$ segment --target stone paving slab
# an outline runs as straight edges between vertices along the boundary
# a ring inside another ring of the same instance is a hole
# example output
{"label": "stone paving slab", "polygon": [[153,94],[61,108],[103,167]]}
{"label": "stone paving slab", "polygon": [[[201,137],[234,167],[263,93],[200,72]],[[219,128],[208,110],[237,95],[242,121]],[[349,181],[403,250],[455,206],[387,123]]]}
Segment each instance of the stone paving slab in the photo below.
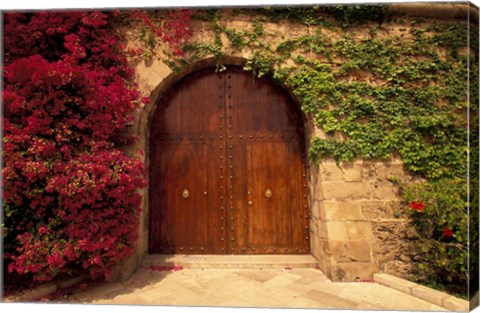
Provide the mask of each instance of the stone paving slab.
{"label": "stone paving slab", "polygon": [[174,271],[155,270],[148,266],[144,266],[125,283],[105,283],[77,293],[64,300],[77,303],[104,304],[155,305],[172,306],[246,307],[267,308],[363,309],[433,311],[447,311],[445,309],[418,298],[376,283],[333,283],[320,270],[313,268],[267,268],[263,269],[199,268],[186,268]]}
{"label": "stone paving slab", "polygon": [[233,268],[237,269],[242,268],[282,268],[286,267],[305,268],[313,268],[317,266],[317,262],[312,255],[282,255],[280,258],[279,255],[235,255],[235,257],[228,255],[147,255],[143,262],[145,266],[182,266],[190,268]]}
{"label": "stone paving slab", "polygon": [[410,294],[434,304],[441,306],[449,310],[458,312],[459,311],[469,311],[469,302],[465,300],[455,297],[446,293],[423,286],[414,283],[394,276],[383,273],[378,273],[374,275],[374,280],[379,283],[388,287]]}

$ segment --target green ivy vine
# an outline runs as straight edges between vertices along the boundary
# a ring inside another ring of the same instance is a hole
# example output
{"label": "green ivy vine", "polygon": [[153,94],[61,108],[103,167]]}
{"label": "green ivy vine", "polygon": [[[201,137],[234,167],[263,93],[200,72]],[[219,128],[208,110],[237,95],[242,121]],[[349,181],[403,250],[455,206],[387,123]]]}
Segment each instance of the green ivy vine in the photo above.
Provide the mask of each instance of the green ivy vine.
{"label": "green ivy vine", "polygon": [[[214,34],[212,42],[191,42],[185,48],[189,58],[167,61],[176,71],[184,65],[207,56],[218,57],[218,70],[224,69],[220,61],[228,46],[236,51],[251,53],[243,68],[259,77],[267,76],[291,90],[301,105],[302,109],[327,136],[312,139],[308,148],[311,161],[318,162],[325,158],[334,158],[339,161],[349,161],[359,158],[377,160],[385,160],[399,155],[410,174],[425,178],[425,185],[401,186],[407,201],[430,201],[430,221],[419,218],[414,224],[419,227],[426,223],[433,223],[432,236],[419,241],[419,255],[429,253],[427,247],[437,247],[436,255],[444,257],[444,262],[425,257],[419,267],[428,270],[427,279],[435,280],[435,274],[449,272],[441,277],[453,277],[461,283],[466,283],[468,275],[465,267],[468,250],[464,248],[449,251],[446,247],[466,244],[464,236],[454,234],[467,234],[464,216],[468,208],[478,208],[464,188],[454,189],[462,193],[449,198],[450,185],[466,184],[468,171],[478,171],[478,117],[478,93],[473,92],[467,97],[469,90],[478,90],[478,69],[479,59],[478,46],[478,28],[471,28],[465,23],[441,22],[427,22],[419,20],[390,20],[387,6],[378,5],[354,6],[273,7],[230,10],[227,14],[251,16],[250,27],[242,29],[229,28],[220,10],[207,10],[196,17],[212,23]],[[281,21],[308,28],[304,35],[291,38],[286,33],[280,42],[261,23]],[[388,33],[389,22],[405,26],[402,35]],[[454,235],[446,241],[439,229],[447,227]],[[478,242],[478,218],[472,222],[474,237]],[[477,179],[470,188],[478,187]],[[467,125],[467,113],[472,117]],[[472,145],[467,147],[467,135]],[[450,201],[447,207],[441,202]],[[473,163],[467,162],[469,156]]]}

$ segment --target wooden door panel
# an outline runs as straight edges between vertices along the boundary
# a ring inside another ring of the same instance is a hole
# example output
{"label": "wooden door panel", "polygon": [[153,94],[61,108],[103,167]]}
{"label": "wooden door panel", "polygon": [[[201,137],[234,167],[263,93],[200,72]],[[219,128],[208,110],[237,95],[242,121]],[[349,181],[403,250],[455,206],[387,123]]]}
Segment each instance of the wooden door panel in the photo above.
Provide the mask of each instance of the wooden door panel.
{"label": "wooden door panel", "polygon": [[211,73],[208,75],[201,75],[197,74],[188,78],[175,88],[175,92],[168,95],[168,99],[167,104],[158,108],[154,120],[153,131],[153,137],[157,137],[163,135],[181,135],[185,136],[202,135],[207,136],[223,132],[223,125],[224,121],[220,118],[223,113],[224,109],[222,105],[224,94],[223,88],[220,88],[223,80],[222,76],[215,73]]}
{"label": "wooden door panel", "polygon": [[[281,92],[279,88],[274,87],[271,82],[265,79],[254,78],[251,73],[239,72],[233,72],[231,80],[230,98],[232,102],[233,120],[232,130],[238,134],[249,135],[254,134],[267,136],[267,133],[273,132],[292,131],[296,129],[297,119],[296,114],[291,114],[290,109],[286,101],[284,92]],[[229,82],[227,75],[227,83]]]}
{"label": "wooden door panel", "polygon": [[[224,204],[225,193],[223,148],[224,144],[224,105],[223,76],[211,71],[196,73],[187,77],[175,86],[174,91],[166,95],[157,109],[151,123],[150,192],[150,224],[149,253],[201,253],[225,253],[226,241],[221,238],[225,236],[226,222]],[[188,197],[183,196],[184,191],[188,191]]]}
{"label": "wooden door panel", "polygon": [[[240,69],[232,68],[221,74],[208,70],[191,75],[176,86],[174,92],[167,95],[155,113],[151,126],[150,179],[150,231],[149,252],[154,253],[208,253],[221,254],[308,253],[308,206],[306,196],[306,178],[301,120],[286,94],[265,79],[258,79]],[[188,190],[188,197],[183,196],[184,190]]]}
{"label": "wooden door panel", "polygon": [[[290,195],[283,175],[277,177],[278,174],[284,172],[278,161],[285,157],[284,150],[281,143],[261,142],[246,145],[246,168],[243,170],[246,172],[247,198],[247,205],[243,206],[245,214],[248,220],[248,236],[246,239],[253,245],[274,246],[278,244],[287,244],[289,238],[283,234],[289,234],[291,225],[278,223],[282,220],[289,214],[290,209],[287,205],[287,200]],[[267,198],[267,191],[271,192],[270,198]],[[263,236],[255,235],[259,233]]]}
{"label": "wooden door panel", "polygon": [[231,237],[235,239],[229,243],[235,245],[235,252],[249,254],[274,253],[306,253],[308,248],[308,242],[304,228],[308,220],[303,218],[304,209],[300,206],[304,203],[302,198],[303,192],[299,186],[300,180],[298,176],[299,164],[295,162],[295,143],[279,141],[252,141],[236,145],[235,154],[234,177],[239,179],[233,184],[237,200],[234,204],[235,211],[233,215],[236,226]]}
{"label": "wooden door panel", "polygon": [[161,175],[157,182],[151,204],[152,212],[156,212],[153,219],[157,220],[157,225],[151,227],[151,237],[154,241],[153,247],[159,247],[157,251],[151,252],[200,253],[221,253],[219,235],[215,236],[225,222],[219,209],[221,201],[218,176],[213,174],[213,164],[209,161],[219,153],[214,145],[198,144],[159,145],[157,149],[159,156],[158,168]]}

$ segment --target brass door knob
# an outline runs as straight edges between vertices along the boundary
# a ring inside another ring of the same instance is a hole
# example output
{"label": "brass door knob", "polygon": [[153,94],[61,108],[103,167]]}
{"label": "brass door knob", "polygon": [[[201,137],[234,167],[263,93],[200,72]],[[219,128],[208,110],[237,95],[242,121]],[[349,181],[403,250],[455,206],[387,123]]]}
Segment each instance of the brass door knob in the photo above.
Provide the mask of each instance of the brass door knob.
{"label": "brass door knob", "polygon": [[188,189],[184,189],[182,192],[182,197],[184,198],[188,198],[190,194],[189,190]]}
{"label": "brass door knob", "polygon": [[248,205],[253,205],[253,202],[252,201],[248,201]]}
{"label": "brass door knob", "polygon": [[272,196],[272,190],[268,188],[267,190],[266,188],[265,194],[266,198],[271,198]]}

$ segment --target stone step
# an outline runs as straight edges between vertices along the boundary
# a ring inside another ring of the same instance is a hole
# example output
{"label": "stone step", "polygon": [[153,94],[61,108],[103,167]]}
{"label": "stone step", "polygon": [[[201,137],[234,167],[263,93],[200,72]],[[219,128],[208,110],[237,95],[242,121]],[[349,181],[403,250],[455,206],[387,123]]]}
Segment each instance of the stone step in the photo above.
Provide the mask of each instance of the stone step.
{"label": "stone step", "polygon": [[230,268],[253,269],[290,268],[314,268],[319,266],[317,262],[312,255],[148,255],[144,257],[143,264],[144,267],[156,266],[165,267],[181,266],[187,268],[219,268],[226,269]]}

